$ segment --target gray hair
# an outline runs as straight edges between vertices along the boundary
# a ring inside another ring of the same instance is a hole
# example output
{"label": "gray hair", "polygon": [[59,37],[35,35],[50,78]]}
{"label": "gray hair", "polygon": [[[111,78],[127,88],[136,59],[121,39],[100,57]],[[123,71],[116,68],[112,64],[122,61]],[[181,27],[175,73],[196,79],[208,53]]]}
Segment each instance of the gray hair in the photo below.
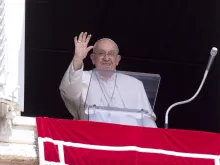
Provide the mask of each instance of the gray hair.
{"label": "gray hair", "polygon": [[115,44],[116,45],[117,53],[118,55],[119,53],[119,48],[115,41],[111,40],[113,39],[107,38],[101,38],[103,39],[99,39],[99,40],[95,42],[93,50],[96,48],[98,43],[103,40],[109,40]]}

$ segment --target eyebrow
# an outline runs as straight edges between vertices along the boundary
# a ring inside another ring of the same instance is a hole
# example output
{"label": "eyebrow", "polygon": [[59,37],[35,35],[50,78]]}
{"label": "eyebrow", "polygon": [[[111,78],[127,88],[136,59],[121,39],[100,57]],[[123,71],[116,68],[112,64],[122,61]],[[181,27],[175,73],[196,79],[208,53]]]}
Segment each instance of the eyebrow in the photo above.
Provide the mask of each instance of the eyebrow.
{"label": "eyebrow", "polygon": [[110,53],[108,52],[112,53],[117,54],[117,50],[112,50],[106,51],[102,49],[93,49],[93,52],[101,52]]}

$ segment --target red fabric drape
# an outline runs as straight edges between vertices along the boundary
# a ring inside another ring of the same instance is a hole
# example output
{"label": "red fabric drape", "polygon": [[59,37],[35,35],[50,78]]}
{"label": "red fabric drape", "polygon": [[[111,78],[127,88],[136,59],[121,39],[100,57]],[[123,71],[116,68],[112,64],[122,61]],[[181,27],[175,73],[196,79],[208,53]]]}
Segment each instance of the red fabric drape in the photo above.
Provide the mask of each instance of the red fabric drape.
{"label": "red fabric drape", "polygon": [[[139,165],[150,164],[154,165],[171,164],[179,165],[196,164],[200,164],[213,165],[215,160],[203,157],[191,158],[187,155],[179,156],[172,152],[173,151],[179,153],[220,155],[220,134],[194,131],[174,130],[166,129],[137,127],[113,124],[83,121],[65,120],[60,119],[44,118],[39,117],[36,118],[38,137],[43,138],[47,138],[64,142],[70,142],[75,144],[75,146],[64,145],[63,149],[65,164],[84,165],[106,165],[110,164],[121,165]],[[44,142],[44,152],[45,160],[53,162],[60,162],[57,144],[53,144],[52,142]],[[135,150],[130,150],[129,146],[135,146],[141,149],[156,149],[162,153],[154,153],[133,149]],[[118,147],[128,147],[128,150],[119,151]],[[108,146],[101,149],[96,147]],[[172,151],[171,155],[167,154],[167,152]],[[116,147],[116,149],[112,148],[110,147]]]}

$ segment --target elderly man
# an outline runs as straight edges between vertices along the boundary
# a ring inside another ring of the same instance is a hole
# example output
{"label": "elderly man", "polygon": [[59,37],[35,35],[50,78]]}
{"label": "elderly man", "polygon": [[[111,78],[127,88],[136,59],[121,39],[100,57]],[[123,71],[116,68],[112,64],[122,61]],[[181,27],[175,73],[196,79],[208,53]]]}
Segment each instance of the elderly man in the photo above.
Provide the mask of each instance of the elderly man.
{"label": "elderly man", "polygon": [[[91,53],[90,57],[92,61],[96,68],[100,70],[111,71],[115,71],[117,66],[121,60],[121,56],[117,54],[119,54],[119,49],[117,45],[113,40],[106,38],[101,39],[96,42],[93,46],[88,46],[91,36],[86,33],[81,32],[79,36],[74,38],[75,48],[75,53],[73,59],[68,68],[61,82],[60,87],[61,96],[69,112],[73,115],[74,119],[78,119],[85,120],[89,118],[85,112],[85,102],[87,104],[106,107],[112,107],[128,109],[143,109],[147,111],[152,118],[157,118],[156,117],[152,109],[144,89],[142,82],[132,77],[116,72],[110,76],[94,73],[92,77],[92,71],[84,71],[83,61],[86,57],[89,51],[93,49],[93,53]],[[101,113],[93,119],[97,121],[102,121],[112,123],[135,125],[140,125],[140,121],[136,122],[131,116],[127,114],[121,115],[116,114]],[[156,127],[155,121],[148,118],[142,124],[149,127]],[[89,83],[91,87],[88,92]],[[91,86],[91,80],[94,83]]]}

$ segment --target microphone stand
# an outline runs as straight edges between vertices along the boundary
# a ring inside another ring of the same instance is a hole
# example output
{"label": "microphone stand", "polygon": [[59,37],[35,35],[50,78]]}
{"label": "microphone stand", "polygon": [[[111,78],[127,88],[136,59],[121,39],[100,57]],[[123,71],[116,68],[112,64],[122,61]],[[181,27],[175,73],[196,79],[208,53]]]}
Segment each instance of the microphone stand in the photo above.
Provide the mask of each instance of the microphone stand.
{"label": "microphone stand", "polygon": [[210,53],[210,56],[208,64],[206,69],[201,83],[197,91],[190,99],[183,101],[178,102],[171,105],[167,110],[165,116],[165,128],[168,128],[168,116],[171,109],[176,106],[188,103],[195,99],[201,90],[203,86],[208,74],[210,69],[216,55],[217,55],[218,49],[214,47],[213,47]]}

